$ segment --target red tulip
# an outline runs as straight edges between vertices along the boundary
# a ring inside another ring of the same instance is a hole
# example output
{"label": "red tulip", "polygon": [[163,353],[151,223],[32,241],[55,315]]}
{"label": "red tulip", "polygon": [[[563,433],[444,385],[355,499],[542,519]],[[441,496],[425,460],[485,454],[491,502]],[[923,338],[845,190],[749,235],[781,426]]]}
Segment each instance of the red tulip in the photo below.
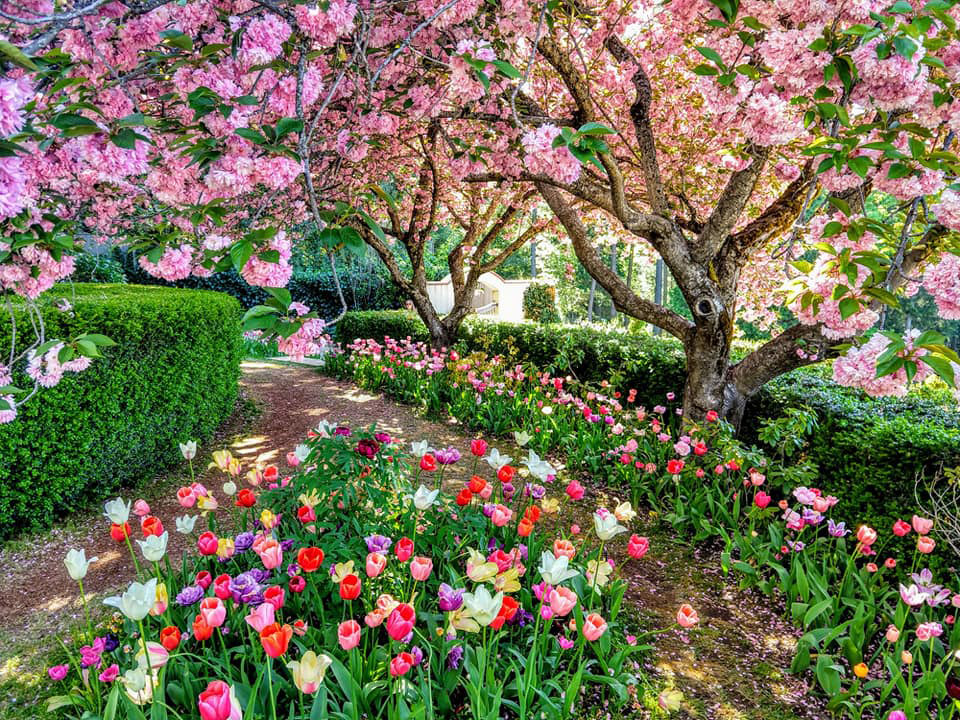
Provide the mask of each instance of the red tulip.
{"label": "red tulip", "polygon": [[238,492],[235,504],[238,507],[242,507],[246,508],[253,507],[257,501],[257,497],[253,490],[247,488],[243,488]]}
{"label": "red tulip", "polygon": [[304,572],[311,573],[317,570],[322,564],[324,560],[324,554],[323,550],[317,547],[305,547],[298,550],[297,563]]}
{"label": "red tulip", "polygon": [[460,506],[465,506],[469,504],[472,499],[472,495],[471,491],[467,488],[463,488],[458,494],[456,498],[456,504]]}
{"label": "red tulip", "polygon": [[284,606],[285,600],[285,592],[283,588],[279,586],[269,586],[263,593],[264,601],[272,605],[275,610],[279,610]]}
{"label": "red tulip", "polygon": [[405,675],[415,664],[413,656],[407,652],[402,652],[390,661],[390,674],[394,677]]}
{"label": "red tulip", "polygon": [[477,457],[482,457],[486,453],[488,446],[486,442],[483,439],[477,438],[471,441],[470,448],[471,454]]}
{"label": "red tulip", "polygon": [[141,530],[144,537],[155,536],[161,536],[164,530],[161,520],[155,516],[146,516],[141,521]]}
{"label": "red tulip", "polygon": [[361,590],[361,582],[358,576],[354,574],[347,574],[342,580],[339,587],[339,593],[341,598],[345,600],[351,601],[359,597]]}
{"label": "red tulip", "polygon": [[179,645],[181,637],[181,631],[175,626],[169,626],[160,631],[160,643],[167,651],[171,652],[176,649]]}
{"label": "red tulip", "polygon": [[199,641],[204,641],[210,638],[213,632],[213,628],[209,625],[201,614],[197,614],[192,626],[193,630],[193,637]]}
{"label": "red tulip", "polygon": [[112,523],[110,532],[112,539],[119,543],[123,543],[130,536],[131,528],[128,522],[122,525],[114,523]]}
{"label": "red tulip", "polygon": [[230,586],[231,578],[229,574],[225,573],[218,576],[214,581],[214,592],[217,597],[223,600],[225,600],[231,597],[231,593]]}
{"label": "red tulip", "polygon": [[511,465],[505,465],[500,468],[497,474],[498,480],[502,483],[510,483],[514,478],[516,471]]}
{"label": "red tulip", "polygon": [[429,453],[422,456],[420,460],[420,469],[426,472],[431,472],[436,471],[437,465],[435,457]]}
{"label": "red tulip", "polygon": [[402,562],[406,562],[412,555],[414,548],[414,544],[411,539],[404,537],[399,540],[394,547],[397,558]]}

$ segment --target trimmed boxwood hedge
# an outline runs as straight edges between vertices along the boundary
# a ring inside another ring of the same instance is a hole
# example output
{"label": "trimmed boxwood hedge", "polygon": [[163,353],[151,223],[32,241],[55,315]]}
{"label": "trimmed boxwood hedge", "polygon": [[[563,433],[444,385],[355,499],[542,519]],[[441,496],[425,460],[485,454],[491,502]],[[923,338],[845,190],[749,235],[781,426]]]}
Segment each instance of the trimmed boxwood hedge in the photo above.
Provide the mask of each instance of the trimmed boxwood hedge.
{"label": "trimmed boxwood hedge", "polygon": [[[752,443],[763,420],[782,416],[786,408],[806,406],[817,413],[819,425],[810,438],[806,458],[817,464],[823,489],[841,498],[838,514],[850,522],[869,521],[886,530],[893,520],[915,507],[914,484],[918,477],[931,478],[940,468],[960,465],[960,415],[946,395],[912,394],[906,398],[870,398],[858,390],[840,387],[825,376],[823,367],[813,367],[787,374],[769,383],[749,402],[741,432],[745,440]],[[685,366],[681,345],[674,339],[582,328],[502,323],[475,320],[465,322],[459,336],[464,349],[506,354],[517,360],[562,373],[571,373],[586,383],[609,379],[620,389],[637,388],[637,403],[649,407],[663,403],[667,392],[683,390]],[[357,337],[429,339],[426,329],[417,317],[405,312],[349,312],[337,327],[338,339],[348,343]]]}
{"label": "trimmed boxwood hedge", "polygon": [[[67,373],[56,387],[43,390],[20,409],[18,419],[0,427],[0,535],[7,538],[16,531],[48,527],[71,511],[101,500],[123,485],[149,476],[171,465],[179,456],[177,441],[208,438],[235,406],[241,353],[240,304],[222,293],[129,285],[77,284],[58,286],[44,296],[47,337],[69,337],[86,331],[105,334],[118,343],[81,374]],[[63,296],[73,304],[72,313],[61,312],[53,304]],[[9,342],[10,322],[0,325],[0,347]],[[20,333],[28,324],[18,323]]]}

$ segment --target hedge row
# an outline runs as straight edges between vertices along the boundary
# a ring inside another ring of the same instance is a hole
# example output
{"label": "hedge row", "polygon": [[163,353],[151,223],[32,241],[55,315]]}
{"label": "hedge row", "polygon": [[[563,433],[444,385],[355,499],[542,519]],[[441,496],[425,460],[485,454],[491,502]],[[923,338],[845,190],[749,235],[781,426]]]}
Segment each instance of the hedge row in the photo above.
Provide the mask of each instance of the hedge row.
{"label": "hedge row", "polygon": [[[915,505],[912,492],[917,478],[931,478],[942,468],[960,465],[960,414],[944,395],[913,394],[903,399],[873,399],[854,389],[840,387],[824,376],[822,368],[812,368],[787,374],[766,385],[749,403],[741,434],[754,441],[763,420],[780,417],[788,407],[807,407],[816,412],[819,425],[810,437],[806,458],[816,463],[822,487],[846,501],[851,520],[867,518],[883,527]],[[465,323],[459,337],[465,350],[504,354],[515,360],[560,373],[568,373],[589,384],[609,380],[622,390],[636,388],[638,403],[649,407],[663,403],[667,392],[682,392],[685,368],[681,345],[673,339],[569,327],[498,323],[476,320]],[[338,338],[347,344],[357,337],[429,339],[426,329],[417,317],[401,312],[349,312],[338,327]]]}
{"label": "hedge row", "polygon": [[[56,387],[43,390],[20,409],[15,422],[0,426],[0,532],[1,538],[23,529],[37,529],[51,525],[69,512],[104,498],[122,485],[163,470],[179,458],[178,441],[208,438],[233,409],[236,401],[241,342],[239,323],[241,309],[236,300],[220,293],[124,285],[61,285],[44,295],[47,337],[70,337],[86,331],[105,334],[118,343],[81,374],[67,373]],[[72,312],[62,312],[53,305],[61,296],[72,302]],[[9,342],[10,323],[0,325],[0,347]],[[19,332],[29,325],[20,321]]]}

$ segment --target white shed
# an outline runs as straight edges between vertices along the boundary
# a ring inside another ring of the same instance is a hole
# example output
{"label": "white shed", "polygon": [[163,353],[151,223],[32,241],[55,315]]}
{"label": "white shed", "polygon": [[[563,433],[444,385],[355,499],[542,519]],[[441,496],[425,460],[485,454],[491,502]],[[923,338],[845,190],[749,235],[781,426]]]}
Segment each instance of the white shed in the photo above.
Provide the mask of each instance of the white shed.
{"label": "white shed", "polygon": [[[520,322],[524,320],[523,305],[523,296],[526,289],[533,281],[529,280],[505,280],[495,272],[488,272],[480,276],[472,304],[477,314],[496,320],[511,322]],[[440,281],[428,282],[427,289],[431,302],[438,313],[444,315],[454,307],[454,293],[451,279],[449,274]]]}

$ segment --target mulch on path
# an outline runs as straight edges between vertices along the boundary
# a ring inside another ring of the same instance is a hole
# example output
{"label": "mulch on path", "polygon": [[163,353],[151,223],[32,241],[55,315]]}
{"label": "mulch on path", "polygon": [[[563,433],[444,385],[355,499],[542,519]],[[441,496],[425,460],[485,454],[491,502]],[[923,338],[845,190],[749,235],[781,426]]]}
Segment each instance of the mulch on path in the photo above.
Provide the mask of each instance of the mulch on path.
{"label": "mulch on path", "polygon": [[[626,600],[652,629],[671,624],[680,603],[689,602],[699,611],[702,626],[689,634],[671,633],[659,636],[649,669],[675,684],[686,696],[684,708],[688,716],[722,720],[826,717],[826,713],[807,693],[806,680],[782,672],[789,664],[797,633],[760,597],[739,591],[720,575],[718,559],[657,534],[651,526],[651,551],[642,561],[625,563],[623,570],[629,586]],[[312,368],[264,361],[245,361],[241,383],[245,394],[259,405],[262,415],[237,435],[243,424],[234,418],[195,462],[199,477],[222,502],[220,472],[204,473],[211,451],[226,446],[248,466],[256,462],[275,463],[285,471],[285,457],[322,419],[358,427],[374,424],[405,443],[426,438],[435,448],[451,445],[466,453],[470,436],[452,422],[435,422],[418,415],[415,410],[359,389],[355,385],[325,377]],[[61,559],[69,548],[85,548],[88,557],[99,556],[84,585],[91,603],[98,606],[101,597],[125,586],[135,574],[127,550],[110,539],[108,522],[99,511],[91,511],[48,533],[15,541],[0,550],[4,579],[0,586],[0,629],[7,640],[43,628],[48,649],[54,632],[63,632],[83,618],[75,584],[69,578]],[[175,499],[176,488],[190,479],[186,466],[142,490],[142,495],[170,530],[171,553],[182,551],[186,539],[174,531],[174,516],[185,513]],[[30,663],[29,657],[9,658],[9,642],[0,641],[0,682]],[[498,442],[494,445],[516,457],[520,454],[510,443]],[[591,489],[590,506],[604,491]],[[469,463],[460,463],[459,473],[466,475]]]}

